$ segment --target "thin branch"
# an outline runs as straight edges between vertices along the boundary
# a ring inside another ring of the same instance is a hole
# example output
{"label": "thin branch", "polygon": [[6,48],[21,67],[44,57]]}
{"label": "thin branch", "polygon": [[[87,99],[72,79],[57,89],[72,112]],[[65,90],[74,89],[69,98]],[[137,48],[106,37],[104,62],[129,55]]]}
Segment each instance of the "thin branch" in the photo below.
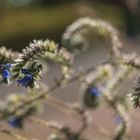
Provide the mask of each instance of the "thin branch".
{"label": "thin branch", "polygon": [[[17,106],[10,112],[9,111],[9,115],[12,115],[16,113],[19,109],[23,108],[28,105],[38,100],[40,100],[46,98],[46,95],[51,95],[51,93],[61,87],[61,84],[59,83],[55,83],[53,86],[48,88],[47,91],[46,91],[41,92],[43,93],[37,94],[31,98],[23,102]],[[96,70],[96,68],[102,65],[109,63],[110,62],[106,61],[101,64],[96,65],[91,67],[86,70],[81,72],[77,75],[73,77],[72,78],[67,80],[65,85],[68,84],[72,83],[78,80],[83,76],[89,73],[94,70]],[[3,115],[1,111],[1,114],[0,119],[3,119]]]}
{"label": "thin branch", "polygon": [[5,133],[5,134],[10,136],[17,140],[29,140],[29,139],[18,134],[9,130],[3,129],[1,129],[0,132]]}

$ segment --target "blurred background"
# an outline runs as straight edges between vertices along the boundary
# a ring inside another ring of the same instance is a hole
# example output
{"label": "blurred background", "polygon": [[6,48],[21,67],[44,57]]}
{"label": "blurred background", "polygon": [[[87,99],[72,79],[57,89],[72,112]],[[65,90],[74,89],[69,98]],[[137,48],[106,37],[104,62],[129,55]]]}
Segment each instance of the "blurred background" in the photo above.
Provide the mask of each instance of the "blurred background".
{"label": "blurred background", "polygon": [[29,42],[33,39],[48,38],[53,39],[59,42],[61,37],[62,32],[64,31],[66,26],[73,22],[73,21],[79,17],[84,16],[96,17],[104,19],[110,22],[122,32],[131,38],[135,38],[139,36],[140,30],[140,0],[0,0],[0,44],[16,49],[19,49],[25,46]]}
{"label": "blurred background", "polygon": [[[66,30],[64,29],[79,17],[83,17],[87,16],[95,18],[100,18],[108,21],[111,23],[120,31],[122,38],[121,38],[125,46],[123,50],[127,52],[135,52],[140,53],[140,0],[0,0],[0,45],[5,46],[14,50],[20,50],[26,46],[34,39],[45,39],[47,38],[52,39],[61,44],[61,39],[62,33]],[[107,107],[103,107],[92,112],[95,124],[92,124],[86,133],[90,140],[111,140],[114,133],[116,125],[113,120],[114,115],[112,110]],[[77,57],[74,66],[76,69],[82,65],[85,69],[91,65],[99,63],[103,61],[107,54],[108,50],[107,44],[102,40],[97,40],[94,47],[88,52],[81,55]],[[58,110],[54,107],[46,105],[46,111],[39,116],[47,120],[51,120],[53,119],[57,121],[70,126],[75,130],[79,126],[74,124],[77,123],[80,125],[79,117],[74,114],[66,115],[70,114],[66,111],[62,111]],[[33,124],[29,124],[28,121],[24,131],[17,130],[13,130],[24,135],[30,137],[37,137],[41,140],[47,140],[47,134],[51,131],[41,126],[37,126]],[[72,103],[77,101],[80,86],[77,82],[71,85],[54,93],[57,97]],[[136,140],[140,140],[139,128],[140,130],[139,110],[134,110],[132,117],[131,136]],[[7,93],[11,93],[21,91],[25,91],[25,88],[17,88],[17,85],[13,84],[8,88],[5,86],[0,86],[0,96],[1,98],[5,97]],[[58,70],[56,72],[57,66],[51,63],[51,74],[47,76],[49,83],[53,84],[54,77],[59,75]],[[133,81],[130,81],[125,87],[122,91],[127,93],[133,85]],[[0,133],[0,139],[7,140],[14,140],[9,137],[5,135]],[[104,127],[106,132],[106,134],[99,132],[97,126]]]}

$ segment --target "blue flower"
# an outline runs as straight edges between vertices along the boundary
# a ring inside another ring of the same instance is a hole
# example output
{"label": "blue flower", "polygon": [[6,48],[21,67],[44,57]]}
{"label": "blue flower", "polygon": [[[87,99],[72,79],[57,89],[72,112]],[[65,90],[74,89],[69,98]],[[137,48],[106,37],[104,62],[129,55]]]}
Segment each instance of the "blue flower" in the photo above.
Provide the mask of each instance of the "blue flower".
{"label": "blue flower", "polygon": [[99,88],[93,87],[91,88],[89,88],[89,93],[94,96],[97,97],[98,97],[102,94],[101,93],[98,89]]}
{"label": "blue flower", "polygon": [[20,117],[15,118],[17,117],[10,117],[8,120],[8,122],[12,127],[17,128],[17,127],[21,128],[23,124],[23,119]]}
{"label": "blue flower", "polygon": [[30,83],[33,79],[33,78],[32,74],[26,74],[25,76],[17,81],[18,83],[19,84],[20,84],[26,87],[30,85]]}
{"label": "blue flower", "polygon": [[12,64],[8,63],[7,64],[1,65],[1,67],[2,77],[4,81],[8,81],[11,77],[11,73],[10,69],[12,66]]}
{"label": "blue flower", "polygon": [[6,69],[3,69],[2,72],[2,76],[4,80],[10,79],[11,75],[11,74],[10,70]]}
{"label": "blue flower", "polygon": [[92,108],[96,108],[100,105],[101,101],[101,97],[99,96],[101,96],[101,92],[99,90],[96,86],[89,86],[85,91],[83,95],[83,103],[85,107]]}

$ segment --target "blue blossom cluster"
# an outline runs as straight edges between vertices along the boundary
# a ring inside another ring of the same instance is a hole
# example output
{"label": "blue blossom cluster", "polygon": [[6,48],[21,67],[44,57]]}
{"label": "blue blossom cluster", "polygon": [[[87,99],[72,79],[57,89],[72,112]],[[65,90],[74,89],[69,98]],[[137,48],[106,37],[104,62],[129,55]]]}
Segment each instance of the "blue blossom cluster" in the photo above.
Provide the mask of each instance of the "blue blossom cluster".
{"label": "blue blossom cluster", "polygon": [[18,80],[17,79],[18,84],[19,84],[26,87],[30,86],[30,83],[33,82],[34,79],[32,74],[31,73],[28,69],[22,69],[21,71],[23,75],[24,73],[24,76]]}
{"label": "blue blossom cluster", "polygon": [[[17,81],[18,85],[20,85],[26,87],[32,87],[33,83],[35,79],[34,80],[35,75],[33,75],[33,72],[31,71],[33,71],[36,72],[37,70],[36,76],[39,71],[38,67],[37,69],[30,70],[26,68],[24,68],[21,70],[21,74],[20,74],[18,79]],[[8,83],[9,83],[10,79],[12,78],[12,74],[11,70],[13,66],[13,64],[9,63],[5,64],[2,64],[0,68],[1,73],[3,82]]]}

